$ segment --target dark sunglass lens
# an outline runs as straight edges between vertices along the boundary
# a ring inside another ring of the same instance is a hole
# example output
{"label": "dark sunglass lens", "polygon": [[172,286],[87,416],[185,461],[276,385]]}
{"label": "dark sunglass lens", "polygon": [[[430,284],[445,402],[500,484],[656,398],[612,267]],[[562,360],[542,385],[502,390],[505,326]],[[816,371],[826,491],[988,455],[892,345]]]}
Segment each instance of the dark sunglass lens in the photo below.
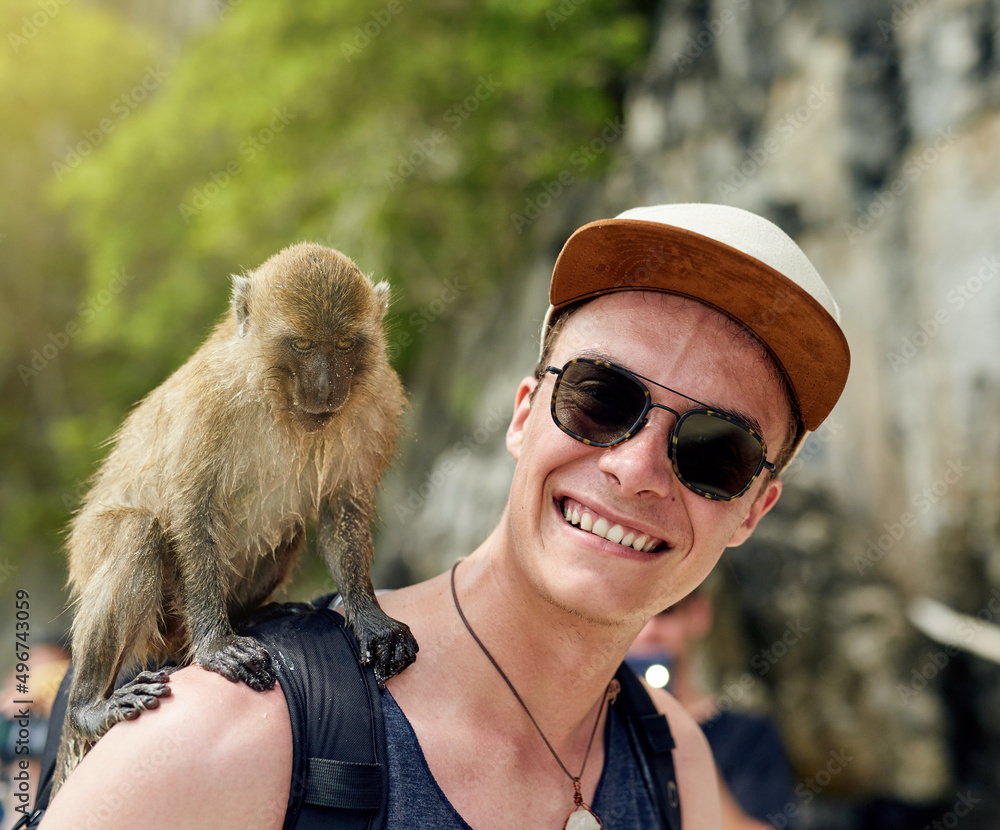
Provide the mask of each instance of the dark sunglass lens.
{"label": "dark sunglass lens", "polygon": [[559,423],[576,436],[600,444],[611,444],[621,439],[636,422],[643,410],[645,403],[645,390],[628,376],[606,367],[577,361],[566,366],[559,381],[554,410]]}
{"label": "dark sunglass lens", "polygon": [[724,418],[701,412],[694,412],[683,417],[675,430],[675,455],[678,472],[689,485],[710,494],[724,498],[731,498],[743,491],[759,467],[762,457],[762,445],[754,435],[739,425]]}

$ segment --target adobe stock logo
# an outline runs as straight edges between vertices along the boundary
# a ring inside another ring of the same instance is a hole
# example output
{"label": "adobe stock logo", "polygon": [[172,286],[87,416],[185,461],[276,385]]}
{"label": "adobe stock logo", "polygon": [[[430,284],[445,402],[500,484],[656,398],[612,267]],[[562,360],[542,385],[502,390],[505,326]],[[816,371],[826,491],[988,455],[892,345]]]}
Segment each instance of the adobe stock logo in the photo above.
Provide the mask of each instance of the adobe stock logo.
{"label": "adobe stock logo", "polygon": [[856,223],[844,222],[843,229],[848,239],[852,244],[863,236],[878,223],[880,219],[893,209],[898,200],[953,146],[963,137],[950,128],[938,130],[932,142],[912,153],[902,165],[900,175],[886,185],[875,194],[868,206],[858,213]]}
{"label": "adobe stock logo", "polygon": [[109,110],[110,114],[103,117],[93,126],[83,129],[80,134],[82,138],[73,144],[67,144],[62,161],[53,161],[52,168],[57,180],[61,181],[63,177],[81,165],[107,137],[145,101],[152,95],[170,74],[159,66],[147,65],[144,77],[129,90],[121,94],[110,103]]}
{"label": "adobe stock logo", "polygon": [[722,712],[728,711],[755,687],[759,679],[763,677],[789,653],[795,645],[807,635],[811,627],[804,624],[799,618],[794,622],[787,622],[782,635],[768,646],[759,650],[750,660],[750,666],[754,671],[745,671],[731,682],[724,683],[715,704],[715,708],[708,723]]}
{"label": "adobe stock logo", "polygon": [[681,71],[700,57],[721,36],[725,29],[734,23],[740,17],[737,13],[749,8],[750,4],[749,0],[734,0],[730,7],[724,8],[712,19],[705,22],[696,34],[688,37],[682,49],[676,52],[672,58],[676,69]]}
{"label": "adobe stock logo", "polygon": [[450,454],[441,461],[432,471],[425,474],[424,482],[416,487],[410,487],[404,499],[395,505],[396,518],[401,522],[405,522],[417,515],[426,505],[461,469],[470,460],[491,443],[494,437],[505,429],[511,416],[497,408],[491,408],[482,423],[461,440],[453,444]]}
{"label": "adobe stock logo", "polygon": [[78,304],[76,317],[66,323],[61,330],[48,333],[45,342],[33,349],[28,364],[20,363],[16,369],[23,383],[26,387],[32,379],[38,377],[82,332],[87,324],[93,321],[104,308],[111,304],[115,295],[120,294],[135,277],[122,269],[114,272],[110,281],[101,289]]}
{"label": "adobe stock logo", "polygon": [[796,132],[806,125],[825,104],[833,98],[833,93],[823,85],[814,85],[810,90],[805,102],[779,119],[768,133],[754,146],[745,151],[745,157],[738,165],[733,162],[730,166],[731,174],[727,180],[720,180],[715,184],[720,196],[726,197],[735,193],[741,188],[776,155],[780,153],[786,141]]}
{"label": "adobe stock logo", "polygon": [[26,15],[21,18],[22,26],[19,33],[14,31],[8,32],[8,41],[15,55],[44,29],[59,12],[63,6],[68,4],[70,0],[39,0],[37,3],[39,10],[32,14],[30,18]]}
{"label": "adobe stock logo", "polygon": [[918,666],[912,667],[909,682],[897,684],[897,693],[902,703],[906,704],[920,693],[945,670],[952,657],[962,653],[971,653],[992,662],[1000,659],[1000,627],[995,622],[1000,613],[1000,590],[993,589],[990,598],[972,615],[961,613],[938,601],[926,596],[917,597],[910,602],[907,615],[912,623],[925,635],[940,645],[925,652]]}
{"label": "adobe stock logo", "polygon": [[509,218],[518,235],[532,225],[577,179],[577,174],[582,174],[616,142],[624,132],[625,124],[621,119],[613,120],[609,118],[604,121],[605,125],[600,134],[588,143],[580,145],[569,157],[569,165],[551,179],[544,182],[534,195],[525,198],[522,213],[512,213]]}
{"label": "adobe stock logo", "polygon": [[363,26],[355,26],[353,31],[354,37],[351,41],[345,41],[341,43],[341,51],[345,59],[349,63],[371,44],[394,20],[403,11],[403,6],[400,0],[390,0],[384,8],[370,11],[369,15],[371,19],[366,21]]}
{"label": "adobe stock logo", "polygon": [[994,278],[1000,270],[1000,257],[994,256],[989,257],[983,256],[980,261],[977,273],[965,280],[956,284],[944,297],[944,304],[937,309],[934,314],[918,321],[916,330],[901,338],[899,348],[888,352],[887,356],[894,373],[898,373],[901,367],[917,356],[944,327],[955,319],[955,315],[963,311]]}
{"label": "adobe stock logo", "polygon": [[476,87],[466,96],[449,107],[441,116],[442,120],[450,129],[451,134],[439,127],[434,129],[424,137],[416,139],[405,156],[401,153],[397,156],[398,164],[394,170],[385,170],[384,177],[391,192],[409,178],[432,157],[440,147],[449,141],[454,133],[461,128],[468,118],[495,94],[502,85],[491,73],[487,76],[478,75]]}
{"label": "adobe stock logo", "polygon": [[190,224],[191,220],[203,211],[215,199],[239,176],[244,172],[246,164],[253,162],[276,138],[296,116],[285,108],[273,108],[271,112],[273,116],[268,124],[254,133],[249,134],[238,144],[237,151],[239,158],[233,156],[223,168],[209,172],[209,181],[194,189],[193,194],[188,200],[179,203],[178,210],[185,224]]}
{"label": "adobe stock logo", "polygon": [[883,523],[884,532],[873,540],[869,538],[862,554],[855,555],[853,561],[859,575],[862,575],[881,561],[885,554],[892,550],[897,544],[917,522],[917,514],[927,514],[943,499],[950,489],[960,481],[972,468],[964,464],[960,458],[948,462],[948,467],[940,477],[914,494],[911,499],[911,504],[918,512],[906,511],[896,521]]}
{"label": "adobe stock logo", "polygon": [[793,791],[797,801],[788,801],[783,809],[777,813],[767,815],[767,823],[777,830],[783,830],[789,825],[789,819],[794,819],[799,815],[801,808],[806,806],[810,803],[829,786],[840,773],[844,771],[853,760],[855,756],[849,755],[843,748],[839,750],[831,750],[826,765],[797,785]]}

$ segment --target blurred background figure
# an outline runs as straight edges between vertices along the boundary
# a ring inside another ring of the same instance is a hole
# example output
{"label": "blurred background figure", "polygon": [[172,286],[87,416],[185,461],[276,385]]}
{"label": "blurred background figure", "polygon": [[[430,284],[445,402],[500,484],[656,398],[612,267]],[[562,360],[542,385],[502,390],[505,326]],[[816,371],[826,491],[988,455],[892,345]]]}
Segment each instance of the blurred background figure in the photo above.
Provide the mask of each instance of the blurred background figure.
{"label": "blurred background figure", "polygon": [[[5,678],[0,693],[0,830],[9,830],[23,815],[16,808],[33,804],[40,771],[39,767],[47,736],[51,730],[61,730],[61,723],[51,724],[50,715],[57,690],[69,664],[69,654],[60,643],[40,642],[31,648],[28,664],[31,681],[29,695],[18,692],[16,676],[12,670]],[[20,726],[18,713],[25,708],[15,701],[30,699],[27,741]],[[21,768],[21,761],[28,761],[27,770]]]}
{"label": "blurred background figure", "polygon": [[[768,817],[785,816],[788,805],[792,803],[792,777],[789,763],[779,733],[769,718],[761,714],[730,709],[729,700],[721,701],[705,689],[699,672],[699,645],[711,631],[713,623],[713,603],[707,590],[699,588],[649,621],[635,640],[627,663],[652,686],[667,689],[699,723],[709,741],[722,779],[725,830],[744,830],[774,826],[767,823]],[[793,826],[782,822],[782,828]]]}

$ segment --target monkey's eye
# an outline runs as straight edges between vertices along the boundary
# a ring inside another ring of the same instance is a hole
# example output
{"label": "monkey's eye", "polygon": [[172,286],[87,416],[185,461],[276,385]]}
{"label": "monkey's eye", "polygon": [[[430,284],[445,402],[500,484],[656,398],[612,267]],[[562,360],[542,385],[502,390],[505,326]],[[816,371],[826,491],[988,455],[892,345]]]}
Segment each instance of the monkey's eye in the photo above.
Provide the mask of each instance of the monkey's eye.
{"label": "monkey's eye", "polygon": [[297,351],[302,352],[307,352],[312,350],[316,347],[316,343],[314,341],[307,339],[299,339],[292,341],[292,348]]}
{"label": "monkey's eye", "polygon": [[337,340],[335,345],[338,350],[345,351],[349,351],[355,347],[356,343],[355,339],[352,337],[346,336]]}

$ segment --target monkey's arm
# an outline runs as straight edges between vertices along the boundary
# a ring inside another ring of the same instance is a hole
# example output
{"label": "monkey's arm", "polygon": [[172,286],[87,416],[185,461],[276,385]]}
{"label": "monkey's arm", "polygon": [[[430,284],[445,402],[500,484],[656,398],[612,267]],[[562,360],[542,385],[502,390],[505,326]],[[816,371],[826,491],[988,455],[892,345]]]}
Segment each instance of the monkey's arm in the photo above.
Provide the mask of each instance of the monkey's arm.
{"label": "monkey's arm", "polygon": [[292,777],[292,740],[288,712],[280,686],[262,694],[193,666],[172,675],[173,696],[154,712],[112,728],[80,764],[53,801],[41,825],[44,830],[87,826],[87,817],[101,816],[100,827],[114,830],[139,827],[203,828],[281,830]]}
{"label": "monkey's arm", "polygon": [[407,625],[387,616],[377,602],[370,576],[373,548],[370,525],[373,512],[373,494],[356,492],[344,484],[332,497],[321,502],[317,532],[318,548],[344,600],[345,617],[359,643],[362,663],[372,665],[376,679],[381,688],[387,679],[402,671],[415,660],[418,646]]}
{"label": "monkey's arm", "polygon": [[212,506],[192,521],[178,545],[177,557],[184,622],[189,633],[191,660],[233,681],[242,681],[258,692],[274,686],[275,676],[267,650],[254,638],[236,635],[230,621],[230,603],[234,593],[226,570],[232,566],[228,559],[224,541],[228,537],[221,509]]}

